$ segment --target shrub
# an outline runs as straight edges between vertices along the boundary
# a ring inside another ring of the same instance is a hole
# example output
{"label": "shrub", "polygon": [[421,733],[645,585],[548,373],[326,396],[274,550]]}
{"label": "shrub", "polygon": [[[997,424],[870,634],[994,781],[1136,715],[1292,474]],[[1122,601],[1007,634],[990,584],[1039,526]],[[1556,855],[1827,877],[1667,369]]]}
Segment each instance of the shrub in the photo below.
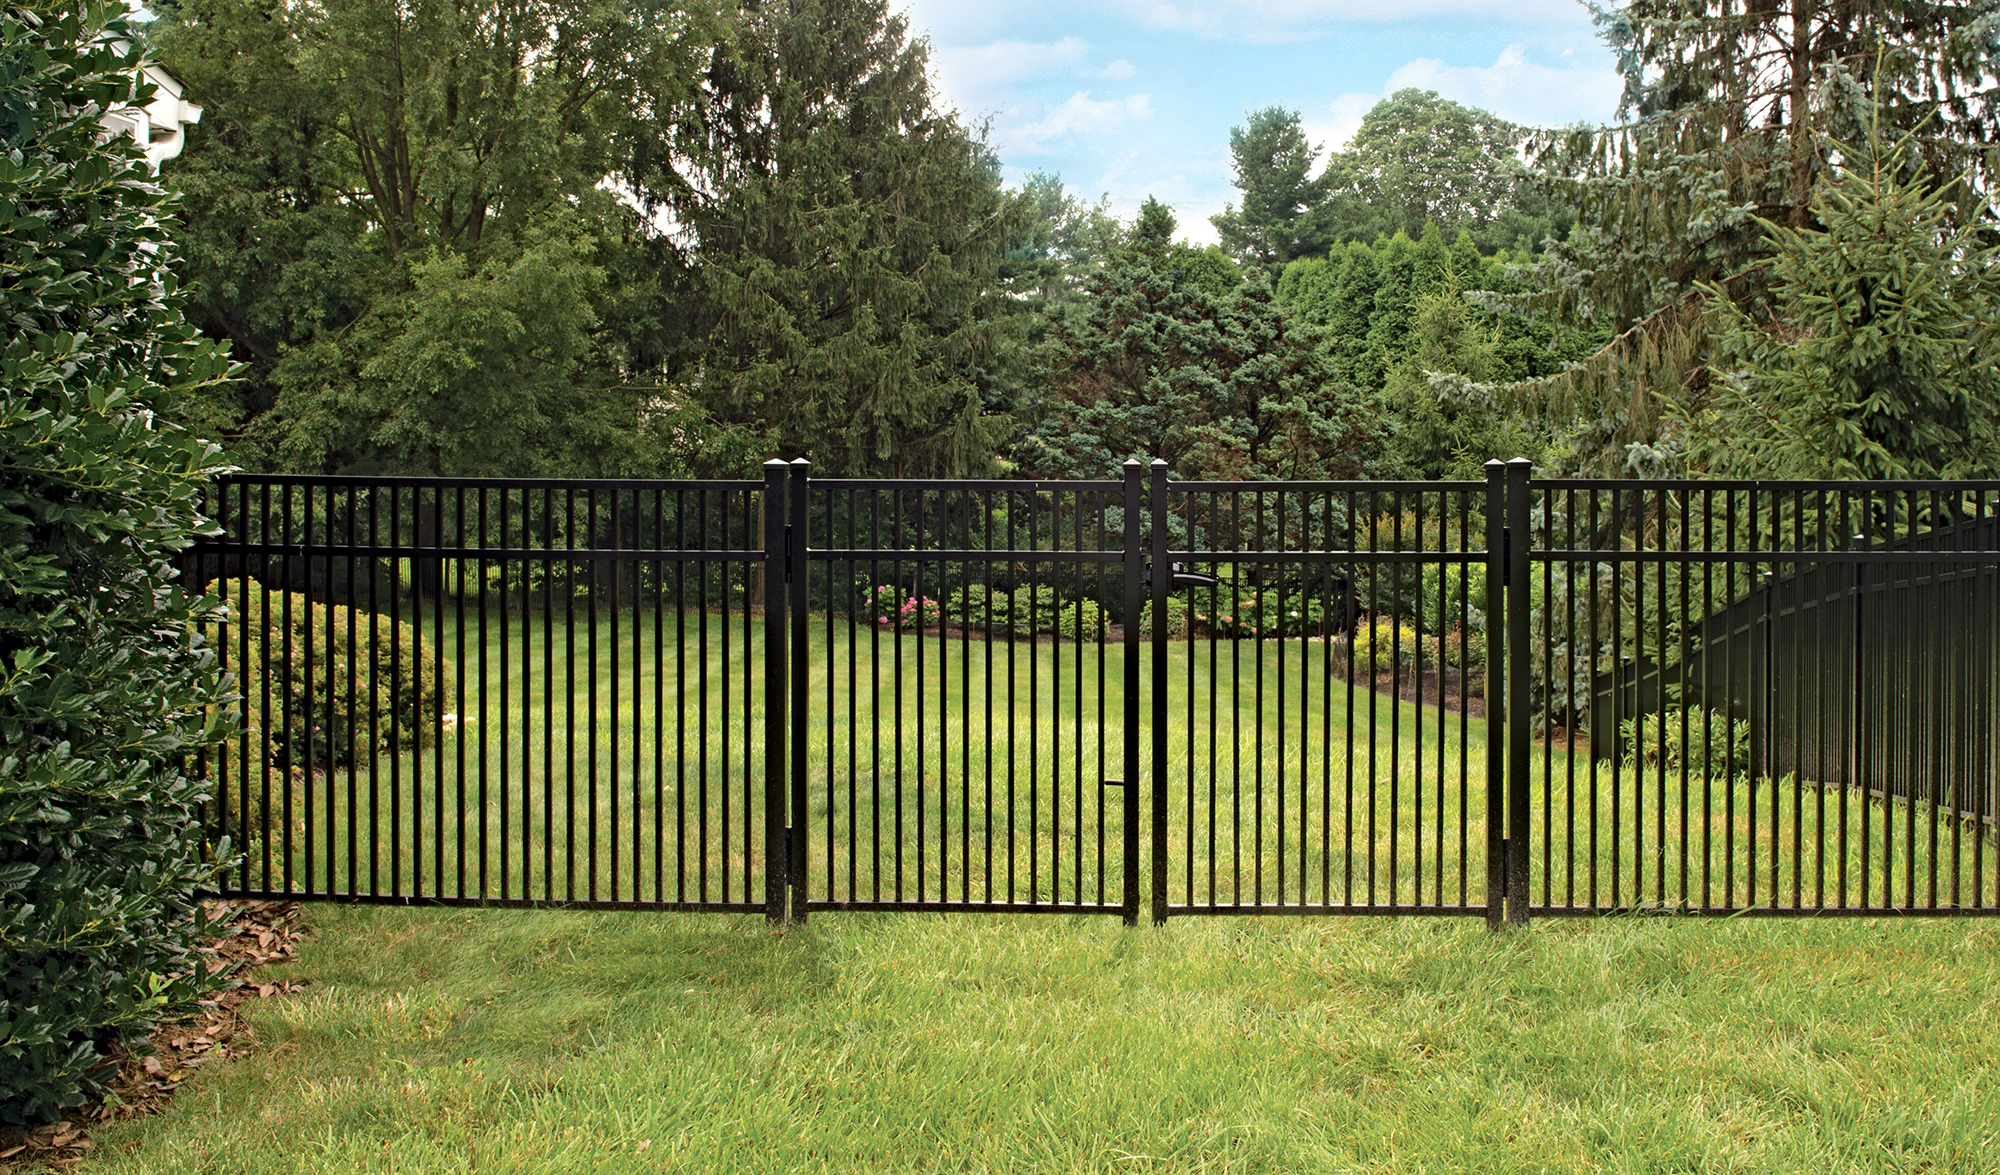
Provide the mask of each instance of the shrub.
{"label": "shrub", "polygon": [[8,327],[0,346],[0,1119],[44,1121],[100,1091],[121,1046],[141,1039],[159,1016],[194,1000],[209,980],[196,952],[205,929],[195,897],[227,846],[204,846],[198,819],[205,787],[182,770],[196,750],[226,734],[214,704],[224,684],[200,632],[213,606],[177,583],[176,559],[208,526],[199,513],[203,491],[218,470],[217,451],[171,422],[195,392],[228,376],[227,357],[186,325],[165,239],[173,209],[129,138],[102,139],[100,113],[151,96],[140,76],[140,41],[118,4],[1,13],[0,191],[9,224],[0,238],[0,302]]}
{"label": "shrub", "polygon": [[1751,770],[1750,725],[1747,720],[1734,720],[1726,712],[1696,707],[1669,707],[1663,719],[1659,713],[1649,713],[1621,720],[1619,734],[1625,762],[1678,769],[1685,765],[1693,774],[1726,777],[1733,766],[1737,776],[1747,776]]}
{"label": "shrub", "polygon": [[450,731],[456,694],[455,664],[448,658],[440,662],[418,626],[376,615],[371,626],[369,611],[357,609],[352,618],[353,660],[349,659],[350,620],[346,606],[315,603],[301,593],[267,591],[256,581],[231,580],[210,585],[209,601],[224,605],[205,630],[230,665],[256,667],[239,675],[240,721],[250,748],[264,754],[263,777],[246,779],[237,765],[213,784],[225,811],[224,826],[253,860],[261,858],[266,834],[280,835],[284,811],[291,811],[294,836],[303,836],[308,772],[325,772],[369,757],[371,751],[388,754],[428,746],[439,729]]}
{"label": "shrub", "polygon": [[1238,587],[1232,592],[1226,586],[1215,592],[1212,604],[1207,591],[1195,590],[1189,601],[1189,621],[1196,636],[1212,635],[1224,639],[1279,639],[1323,635],[1330,612],[1324,596],[1279,590]]}
{"label": "shrub", "polygon": [[[1166,604],[1166,634],[1169,639],[1185,638],[1190,635],[1190,609],[1187,601],[1178,595],[1169,595]],[[1141,612],[1141,635],[1149,639],[1153,634],[1153,606],[1150,600],[1143,605]]]}
{"label": "shrub", "polygon": [[[298,592],[268,591],[252,579],[246,596],[237,580],[210,586],[211,597],[229,593],[228,659],[261,669],[259,675],[243,679],[243,723],[261,740],[269,707],[269,758],[274,768],[289,762],[303,769],[322,770],[379,753],[423,747],[454,710],[455,664],[440,657],[415,625],[357,609],[314,602]],[[248,625],[248,633],[237,632],[236,624]]]}
{"label": "shrub", "polygon": [[1010,591],[996,590],[977,584],[954,590],[949,597],[948,613],[954,622],[982,632],[990,619],[995,637],[1010,634],[1020,638],[1054,636],[1064,639],[1098,639],[1105,629],[1106,616],[1095,599],[1066,599],[1051,585],[1020,586]]}
{"label": "shrub", "polygon": [[1483,667],[1485,654],[1484,634],[1476,631],[1469,633],[1454,629],[1440,635],[1426,630],[1420,638],[1415,627],[1408,623],[1397,623],[1388,615],[1365,616],[1357,627],[1348,651],[1356,667],[1364,669],[1372,662],[1379,672],[1399,666],[1406,669],[1417,668],[1420,649],[1422,669],[1430,671],[1443,667],[1476,672]]}
{"label": "shrub", "polygon": [[905,596],[895,585],[878,585],[868,591],[866,598],[871,622],[879,628],[906,631],[917,631],[934,628],[940,623],[941,611],[937,601],[927,596]]}

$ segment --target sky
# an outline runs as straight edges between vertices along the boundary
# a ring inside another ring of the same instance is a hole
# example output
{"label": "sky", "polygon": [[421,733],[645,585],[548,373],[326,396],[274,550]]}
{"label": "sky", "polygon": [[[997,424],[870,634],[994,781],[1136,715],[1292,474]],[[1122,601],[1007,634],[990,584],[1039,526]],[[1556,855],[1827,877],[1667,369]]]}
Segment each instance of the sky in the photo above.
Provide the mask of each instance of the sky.
{"label": "sky", "polygon": [[1072,191],[1089,199],[1109,196],[1114,213],[1128,220],[1149,194],[1175,207],[1182,238],[1200,244],[1216,240],[1208,218],[1234,199],[1228,133],[1251,111],[1275,103],[1298,111],[1313,143],[1330,148],[1344,144],[1373,103],[1401,88],[1416,86],[1531,126],[1604,121],[1615,116],[1620,84],[1587,10],[1576,0],[1069,0],[910,0],[905,10],[914,36],[929,36],[938,90],[972,122],[985,120],[1010,184],[1037,170],[1058,173]]}

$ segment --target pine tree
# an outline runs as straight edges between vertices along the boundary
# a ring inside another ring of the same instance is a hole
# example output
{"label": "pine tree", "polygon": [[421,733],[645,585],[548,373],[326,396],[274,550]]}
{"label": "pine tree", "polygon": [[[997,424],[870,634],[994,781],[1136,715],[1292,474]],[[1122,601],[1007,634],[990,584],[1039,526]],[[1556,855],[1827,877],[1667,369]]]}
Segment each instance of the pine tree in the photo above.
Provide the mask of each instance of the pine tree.
{"label": "pine tree", "polygon": [[1577,229],[1549,255],[1531,304],[1576,335],[1605,339],[1592,356],[1554,378],[1510,389],[1512,402],[1541,408],[1570,422],[1577,467],[1604,473],[1657,470],[1672,464],[1675,422],[1696,418],[1711,381],[1710,301],[1718,297],[1756,320],[1771,314],[1766,222],[1804,230],[1814,227],[1814,189],[1831,164],[1823,135],[1854,142],[1875,104],[1890,135],[1912,134],[1911,152],[1958,220],[1971,216],[1991,180],[1987,155],[2000,113],[2000,82],[1992,67],[2000,4],[1937,5],[1919,0],[1880,0],[1838,5],[1819,0],[1637,0],[1597,16],[1627,78],[1621,125],[1545,135],[1536,148],[1554,204],[1578,209]]}
{"label": "pine tree", "polygon": [[984,471],[1008,421],[987,398],[1009,334],[1000,328],[999,262],[1030,215],[1024,198],[1002,193],[997,159],[932,92],[925,42],[912,40],[885,0],[782,0],[745,11],[734,43],[716,47],[704,76],[705,103],[675,138],[681,156],[648,193],[669,207],[693,243],[678,390],[756,451],[811,458],[822,471],[856,474],[957,475]]}
{"label": "pine tree", "polygon": [[1325,178],[1311,176],[1319,151],[1306,138],[1298,113],[1275,105],[1253,112],[1244,126],[1231,129],[1231,148],[1236,184],[1242,195],[1241,208],[1233,204],[1212,218],[1224,248],[1242,264],[1260,266],[1275,274],[1291,259],[1322,254],[1332,239],[1320,207],[1326,190]]}
{"label": "pine tree", "polygon": [[1842,160],[1814,199],[1805,229],[1762,221],[1775,250],[1766,265],[1774,316],[1760,322],[1720,297],[1711,300],[1720,388],[1687,429],[1695,467],[1730,476],[1829,478],[1990,478],[2000,475],[2000,314],[2000,258],[1991,217],[1965,219],[1911,157],[1912,136],[1885,147],[1879,140],[1831,153]]}

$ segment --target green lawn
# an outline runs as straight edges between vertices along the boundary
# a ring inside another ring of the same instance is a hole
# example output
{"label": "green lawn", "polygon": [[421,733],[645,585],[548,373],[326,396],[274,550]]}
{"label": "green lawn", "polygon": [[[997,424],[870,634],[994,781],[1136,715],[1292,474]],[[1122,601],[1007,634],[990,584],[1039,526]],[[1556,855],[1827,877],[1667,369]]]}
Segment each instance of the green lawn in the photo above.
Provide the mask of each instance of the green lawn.
{"label": "green lawn", "polygon": [[[746,914],[314,908],[315,937],[285,973],[311,982],[302,994],[248,1005],[263,1051],[200,1070],[165,1116],[106,1128],[96,1162],[105,1171],[690,1171],[2000,1172],[2000,925],[1981,921],[1541,920],[1532,930],[1491,936],[1476,919],[1186,917],[1128,930],[1107,916],[823,912],[779,935]],[[497,622],[460,664],[468,705],[490,748],[482,808],[477,737],[462,773],[453,742],[395,762],[404,804],[388,803],[389,764],[319,780],[308,794],[336,885],[367,876],[367,853],[348,874],[346,815],[402,829],[396,858],[378,856],[374,878],[456,875],[463,847],[468,894],[597,884],[600,896],[696,890],[761,895],[761,859],[742,837],[761,817],[760,731],[739,708],[763,683],[735,672],[724,692],[720,621],[658,645],[627,618],[598,632],[598,723],[553,741],[569,710],[589,716],[587,642],[513,619],[503,708]],[[818,894],[895,893],[898,845],[905,896],[1113,900],[1121,858],[1116,790],[1120,657],[1063,645],[998,643],[873,635],[815,618],[807,825]],[[1327,679],[1322,644],[1176,646],[1168,705],[1173,902],[1366,899],[1371,860],[1377,902],[1484,901],[1484,724]],[[1716,880],[1793,875],[1812,880],[1821,862],[1789,842],[1793,818],[1818,843],[1815,789],[1709,781],[1713,808],[1682,812],[1676,774],[1577,774],[1606,815],[1595,851],[1566,811],[1536,799],[1538,888],[1619,884],[1649,900],[1683,838]],[[1846,806],[1851,832],[1864,811],[1907,870],[1936,814],[1854,798]],[[501,789],[496,729],[504,723],[523,776]],[[1567,795],[1570,759],[1556,755],[1550,795]],[[759,663],[736,621],[728,657]],[[1973,881],[1994,892],[1990,844]],[[621,701],[609,702],[614,647]]]}
{"label": "green lawn", "polygon": [[[463,722],[420,751],[374,756],[294,784],[290,850],[296,889],[414,892],[459,896],[761,901],[763,894],[762,620],[689,612],[608,614],[554,620],[495,611],[457,631],[452,613],[421,621],[458,665],[449,710]],[[1122,775],[1124,670],[1119,647],[885,633],[813,616],[807,717],[809,891],[817,898],[1111,904],[1122,900],[1122,792],[1101,782]],[[1170,646],[1167,691],[1169,899],[1174,905],[1393,904],[1480,908],[1485,904],[1485,722],[1348,683],[1325,641],[1196,642]],[[1770,904],[1775,876],[1780,904],[1839,903],[1882,898],[1892,880],[1896,905],[1991,904],[2000,892],[2000,850],[1937,810],[1785,782],[1757,784],[1603,763],[1535,747],[1534,898],[1556,905],[1667,907]],[[286,844],[279,834],[251,845],[250,880],[285,889]],[[1141,770],[1142,829],[1150,826],[1150,778]],[[1140,745],[1150,747],[1151,705],[1141,706]],[[1142,660],[1141,698],[1150,700],[1151,658]],[[282,787],[271,805],[282,829]]]}
{"label": "green lawn", "polygon": [[281,974],[312,981],[301,994],[249,1004],[262,1051],[200,1070],[164,1116],[105,1127],[92,1169],[107,1172],[724,1172],[855,1171],[1166,1172],[1986,1172],[2000,1168],[2000,927],[1985,922],[1553,921],[1498,936],[1465,919],[1180,919],[1161,929],[1072,916],[833,914],[778,936],[744,915],[312,908],[316,936]]}

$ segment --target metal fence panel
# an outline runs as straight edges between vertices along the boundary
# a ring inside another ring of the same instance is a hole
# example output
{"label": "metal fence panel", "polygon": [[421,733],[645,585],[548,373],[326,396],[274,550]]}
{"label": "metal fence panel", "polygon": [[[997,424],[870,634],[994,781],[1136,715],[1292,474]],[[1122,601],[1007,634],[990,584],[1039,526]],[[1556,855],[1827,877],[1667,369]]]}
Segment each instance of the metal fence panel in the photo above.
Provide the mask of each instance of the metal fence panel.
{"label": "metal fence panel", "polygon": [[1533,483],[1532,643],[1518,676],[1533,690],[1542,750],[1523,789],[1534,801],[1535,911],[1560,914],[1629,911],[1788,913],[1993,913],[2000,898],[1991,845],[1995,800],[1995,576],[2000,554],[1995,483],[1782,483],[1541,480]]}
{"label": "metal fence panel", "polygon": [[766,588],[758,482],[567,482],[247,476],[222,479],[210,506],[225,533],[190,560],[194,578],[229,607],[210,635],[226,669],[238,676],[240,733],[200,765],[218,791],[207,817],[212,833],[244,856],[219,882],[227,895],[403,903],[592,905],[765,910],[758,698],[763,635],[753,618]]}
{"label": "metal fence panel", "polygon": [[1487,737],[1492,682],[1483,665],[1490,555],[1484,483],[1169,482],[1157,466],[1154,485],[1154,683],[1156,807],[1154,837],[1173,863],[1155,886],[1156,913],[1490,913],[1489,779],[1499,778]]}
{"label": "metal fence panel", "polygon": [[225,533],[188,557],[190,581],[227,605],[207,635],[238,686],[236,735],[197,764],[216,792],[205,816],[216,850],[241,854],[217,883],[226,895],[376,902],[712,909],[802,917],[825,908],[1119,913],[1296,913],[1483,914],[1490,920],[1614,912],[1952,914],[2000,912],[2000,756],[2000,484],[1533,480],[1525,462],[1489,464],[1485,482],[1179,482],[1160,461],[1105,482],[813,480],[805,463],[770,462],[763,481],[570,481],[233,476],[215,485],[210,508]]}
{"label": "metal fence panel", "polygon": [[1125,482],[997,482],[812,480],[804,500],[805,607],[813,617],[799,669],[812,680],[798,753],[808,778],[794,826],[808,859],[793,902],[804,909],[927,909],[1119,913],[1130,920],[1136,911],[1136,784],[1126,768],[1137,732],[1126,719],[1137,688],[1123,643],[1137,602],[1128,593],[1129,485]]}

